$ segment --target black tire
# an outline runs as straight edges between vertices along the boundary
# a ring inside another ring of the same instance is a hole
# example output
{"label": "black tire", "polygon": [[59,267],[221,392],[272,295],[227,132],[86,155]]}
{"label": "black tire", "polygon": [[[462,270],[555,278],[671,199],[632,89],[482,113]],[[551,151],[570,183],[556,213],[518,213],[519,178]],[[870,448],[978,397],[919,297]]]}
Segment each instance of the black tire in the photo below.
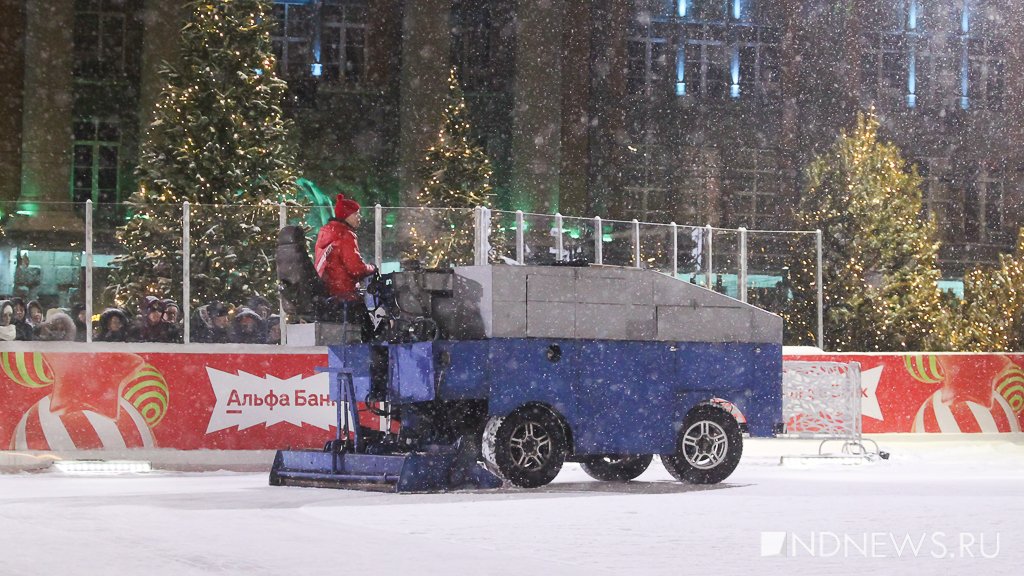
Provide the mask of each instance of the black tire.
{"label": "black tire", "polygon": [[565,460],[568,450],[565,430],[559,418],[544,406],[524,406],[503,418],[491,418],[484,430],[482,454],[489,467],[515,486],[526,488],[540,487],[550,483],[558,474]]}
{"label": "black tire", "polygon": [[634,479],[643,473],[649,466],[653,459],[653,455],[603,455],[582,457],[579,461],[583,470],[594,479],[609,482],[626,482]]}
{"label": "black tire", "polygon": [[676,454],[662,455],[661,459],[666,469],[679,481],[695,484],[714,484],[725,480],[736,468],[742,455],[742,436],[739,425],[732,415],[717,406],[703,404],[695,407],[687,415],[679,432]]}

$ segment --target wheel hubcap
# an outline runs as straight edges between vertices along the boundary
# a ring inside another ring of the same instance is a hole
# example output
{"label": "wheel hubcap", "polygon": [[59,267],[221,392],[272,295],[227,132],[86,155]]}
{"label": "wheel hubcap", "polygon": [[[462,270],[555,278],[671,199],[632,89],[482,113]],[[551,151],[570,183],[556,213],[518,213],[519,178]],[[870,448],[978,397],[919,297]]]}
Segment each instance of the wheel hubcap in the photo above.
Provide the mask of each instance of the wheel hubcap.
{"label": "wheel hubcap", "polygon": [[549,459],[552,451],[552,441],[544,427],[534,422],[528,422],[519,425],[514,430],[510,439],[510,451],[514,465],[522,469],[532,471],[542,468]]}
{"label": "wheel hubcap", "polygon": [[728,438],[724,429],[718,424],[712,421],[702,420],[691,425],[686,431],[682,438],[683,454],[687,462],[693,467],[704,470],[714,468],[723,462],[728,451]]}

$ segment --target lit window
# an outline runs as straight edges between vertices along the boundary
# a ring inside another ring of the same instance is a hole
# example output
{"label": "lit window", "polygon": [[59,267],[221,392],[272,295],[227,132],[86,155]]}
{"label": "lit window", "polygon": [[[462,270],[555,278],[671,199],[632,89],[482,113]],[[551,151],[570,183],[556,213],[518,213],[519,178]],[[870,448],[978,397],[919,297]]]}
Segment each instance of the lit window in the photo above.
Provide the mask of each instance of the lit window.
{"label": "lit window", "polygon": [[877,104],[901,104],[911,108],[918,107],[921,95],[927,93],[931,59],[928,31],[919,0],[897,0],[891,8],[870,21],[875,27],[865,35],[866,46],[863,54],[861,78],[866,96]]}
{"label": "lit window", "polygon": [[710,99],[762,97],[777,92],[777,42],[774,31],[766,27],[749,24],[714,23],[684,24],[676,53],[676,95]]}
{"label": "lit window", "polygon": [[976,0],[964,0],[958,16],[958,24],[960,40],[960,77],[959,104],[965,110],[974,107],[990,109],[1001,109],[1005,86],[1005,43],[1001,37],[999,27],[1000,21],[993,12],[977,10]]}

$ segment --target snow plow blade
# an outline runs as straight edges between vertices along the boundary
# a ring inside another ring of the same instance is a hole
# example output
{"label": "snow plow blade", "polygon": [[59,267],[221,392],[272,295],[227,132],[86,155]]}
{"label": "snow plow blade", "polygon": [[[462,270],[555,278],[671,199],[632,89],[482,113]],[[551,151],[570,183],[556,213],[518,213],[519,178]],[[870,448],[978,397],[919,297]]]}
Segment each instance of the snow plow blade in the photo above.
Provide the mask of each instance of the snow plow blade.
{"label": "snow plow blade", "polygon": [[467,462],[457,456],[457,450],[447,449],[435,452],[416,452],[404,454],[379,455],[317,451],[277,451],[270,475],[270,486],[303,486],[405,493],[443,492],[462,489],[492,489],[502,486],[502,480],[475,461]]}

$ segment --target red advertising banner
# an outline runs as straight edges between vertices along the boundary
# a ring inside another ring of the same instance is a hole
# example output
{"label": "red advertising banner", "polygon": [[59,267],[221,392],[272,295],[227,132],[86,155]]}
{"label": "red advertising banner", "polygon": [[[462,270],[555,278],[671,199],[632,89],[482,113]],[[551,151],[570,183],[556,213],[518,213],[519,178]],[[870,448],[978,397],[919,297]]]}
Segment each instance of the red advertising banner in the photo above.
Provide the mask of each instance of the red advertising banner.
{"label": "red advertising banner", "polygon": [[785,360],[796,360],[814,362],[859,362],[861,366],[861,397],[862,429],[864,433],[987,433],[1020,432],[1024,427],[1024,356],[1016,354],[950,353],[917,353],[913,354],[825,354],[785,356]]}
{"label": "red advertising banner", "polygon": [[[327,364],[327,353],[223,353],[100,351],[27,351],[0,351],[0,450],[70,450],[140,448],[259,450],[282,448],[318,448],[335,435],[337,405],[329,399],[329,375],[315,370]],[[930,433],[967,432],[1020,432],[1024,427],[1024,354],[827,354],[786,356],[786,360],[861,363],[863,433],[913,432]],[[388,425],[365,411],[362,424],[378,428]]]}
{"label": "red advertising banner", "polygon": [[[16,450],[72,450],[144,447],[239,450],[285,448],[319,448],[335,434],[337,405],[329,399],[329,374],[316,372],[316,367],[327,365],[327,354],[216,354],[104,352],[2,352],[0,358],[0,448]],[[380,420],[367,412],[364,424],[378,427]]]}

